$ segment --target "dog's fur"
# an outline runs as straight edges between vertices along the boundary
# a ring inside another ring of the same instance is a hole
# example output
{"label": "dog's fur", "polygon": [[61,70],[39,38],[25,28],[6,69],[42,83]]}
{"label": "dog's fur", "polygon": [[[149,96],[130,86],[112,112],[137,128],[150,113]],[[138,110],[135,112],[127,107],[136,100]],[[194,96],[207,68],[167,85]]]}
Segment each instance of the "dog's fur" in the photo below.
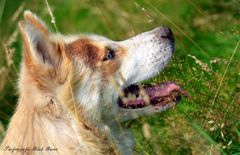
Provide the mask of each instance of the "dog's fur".
{"label": "dog's fur", "polygon": [[[13,116],[10,123],[5,137],[1,145],[1,154],[9,154],[16,153],[23,154],[82,154],[86,155],[125,154],[132,154],[133,142],[132,138],[128,131],[119,123],[143,115],[163,111],[165,109],[157,109],[150,106],[139,109],[124,109],[119,107],[117,103],[118,97],[123,95],[121,90],[131,84],[142,81],[154,76],[165,67],[171,58],[173,53],[173,42],[161,37],[164,32],[164,28],[158,28],[152,31],[146,32],[124,41],[112,41],[106,38],[95,35],[80,35],[64,36],[60,34],[53,34],[38,17],[29,11],[25,11],[24,16],[24,21],[19,22],[19,27],[23,40],[23,61],[21,65],[20,77],[18,86],[20,95],[15,114]],[[45,149],[50,149],[41,151],[42,146]],[[109,51],[111,55],[107,57]]]}

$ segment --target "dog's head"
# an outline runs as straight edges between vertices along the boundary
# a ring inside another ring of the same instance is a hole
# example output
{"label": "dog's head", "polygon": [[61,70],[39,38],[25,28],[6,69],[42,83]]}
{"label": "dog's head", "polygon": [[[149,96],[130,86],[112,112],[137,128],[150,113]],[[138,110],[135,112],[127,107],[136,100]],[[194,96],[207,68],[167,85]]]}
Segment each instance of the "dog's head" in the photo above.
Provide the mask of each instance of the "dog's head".
{"label": "dog's head", "polygon": [[[42,92],[50,93],[53,96],[55,96],[57,101],[62,102],[68,102],[71,104],[70,100],[74,101],[84,114],[95,119],[107,115],[114,115],[120,112],[131,109],[138,110],[147,109],[151,111],[164,109],[175,104],[176,96],[171,98],[172,92],[181,88],[173,83],[165,83],[161,85],[149,86],[133,86],[132,84],[137,83],[157,75],[168,63],[173,55],[174,47],[174,42],[173,35],[170,29],[165,27],[161,27],[138,35],[129,39],[122,41],[113,41],[106,38],[94,35],[84,35],[66,36],[51,33],[41,20],[29,11],[26,11],[24,15],[25,20],[19,23],[20,31],[23,37],[24,47],[24,51],[23,55],[24,61],[24,72],[30,75],[32,84]],[[165,96],[170,101],[163,101]],[[130,100],[128,96],[133,96]]]}

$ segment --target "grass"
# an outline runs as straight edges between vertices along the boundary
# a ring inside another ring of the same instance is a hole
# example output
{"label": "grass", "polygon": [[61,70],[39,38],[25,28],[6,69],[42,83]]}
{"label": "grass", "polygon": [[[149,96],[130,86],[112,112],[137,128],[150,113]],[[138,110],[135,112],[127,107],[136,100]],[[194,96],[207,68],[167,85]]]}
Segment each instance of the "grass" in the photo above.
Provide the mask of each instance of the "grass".
{"label": "grass", "polygon": [[[108,0],[83,0],[79,1],[75,0],[68,1],[58,0],[51,0],[49,3],[55,17],[55,21],[59,32],[64,33],[88,32],[100,34],[115,40],[122,40],[148,30],[164,25],[171,27],[175,35],[176,45],[176,52],[172,62],[169,65],[160,75],[147,82],[171,81],[175,81],[182,85],[190,94],[191,98],[182,100],[181,104],[173,109],[157,115],[148,117],[142,117],[138,120],[134,120],[125,124],[126,126],[130,126],[136,138],[136,152],[147,155],[158,154],[240,154],[240,69],[240,47],[238,47],[240,37],[240,2],[237,0],[230,1],[222,0],[199,0],[195,1],[191,0],[175,0],[171,1],[165,0],[158,1],[150,0],[134,0],[125,2]],[[51,18],[48,13],[48,9],[44,1],[9,1],[1,0],[0,5],[0,33],[1,37],[0,62],[0,132],[3,133],[13,112],[17,98],[16,88],[19,66],[21,59],[21,41],[17,31],[17,23],[22,17],[22,11],[28,8],[42,17],[54,32],[56,27],[51,23]],[[8,58],[5,53],[6,47],[10,53],[13,52],[13,57]],[[144,136],[144,130],[149,130],[151,137]],[[14,64],[9,64],[9,59],[13,60]]]}

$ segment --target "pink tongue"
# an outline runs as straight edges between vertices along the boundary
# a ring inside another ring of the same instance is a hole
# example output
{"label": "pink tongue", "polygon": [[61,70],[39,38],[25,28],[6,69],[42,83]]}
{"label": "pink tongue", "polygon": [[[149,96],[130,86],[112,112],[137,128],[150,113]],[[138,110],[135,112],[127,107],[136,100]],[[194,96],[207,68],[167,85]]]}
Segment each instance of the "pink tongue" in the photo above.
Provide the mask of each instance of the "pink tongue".
{"label": "pink tongue", "polygon": [[161,97],[169,95],[172,91],[176,90],[177,91],[181,91],[181,90],[180,86],[176,85],[177,84],[170,82],[166,82],[168,83],[163,83],[159,85],[152,86],[148,86],[144,87],[144,89],[146,93],[150,98]]}
{"label": "pink tongue", "polygon": [[[188,96],[186,91],[182,90],[182,88],[176,84],[172,82],[166,82],[158,85],[147,85],[143,86],[144,91],[143,89],[144,94],[148,96],[147,98],[150,100],[150,104],[152,105],[156,105],[156,104],[164,106],[167,103],[172,101],[173,102],[177,102],[181,99],[176,97],[181,97],[181,95],[186,96]],[[124,104],[120,99],[119,105],[124,108],[140,108],[145,107],[148,103],[143,99],[142,94],[140,94],[141,91],[137,85],[132,85],[124,90],[125,96],[127,99]],[[134,99],[128,99],[129,94],[135,95],[137,97]],[[176,96],[172,95],[175,93],[179,94]]]}

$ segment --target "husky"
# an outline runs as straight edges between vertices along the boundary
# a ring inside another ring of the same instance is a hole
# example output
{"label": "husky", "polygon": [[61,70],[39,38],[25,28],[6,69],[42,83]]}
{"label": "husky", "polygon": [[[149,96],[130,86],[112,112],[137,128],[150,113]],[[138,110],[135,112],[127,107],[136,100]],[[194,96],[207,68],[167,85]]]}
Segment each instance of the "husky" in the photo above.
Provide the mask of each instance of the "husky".
{"label": "husky", "polygon": [[42,20],[30,11],[25,11],[23,20],[18,24],[23,43],[23,59],[21,64],[19,82],[18,81],[19,98],[15,113],[12,117],[5,136],[1,145],[1,154],[45,154],[70,155],[74,154],[89,155],[99,155],[116,154],[129,155],[134,154],[134,141],[129,131],[120,124],[126,120],[136,119],[140,116],[155,114],[166,110],[178,103],[183,93],[182,88],[173,82],[166,82],[161,84],[147,85],[140,85],[139,83],[155,76],[164,69],[173,56],[174,50],[174,39],[172,31],[166,27],[160,27],[150,31],[142,33],[124,41],[113,41],[107,38],[93,34],[69,35],[63,35],[59,33],[52,33],[47,27]]}

